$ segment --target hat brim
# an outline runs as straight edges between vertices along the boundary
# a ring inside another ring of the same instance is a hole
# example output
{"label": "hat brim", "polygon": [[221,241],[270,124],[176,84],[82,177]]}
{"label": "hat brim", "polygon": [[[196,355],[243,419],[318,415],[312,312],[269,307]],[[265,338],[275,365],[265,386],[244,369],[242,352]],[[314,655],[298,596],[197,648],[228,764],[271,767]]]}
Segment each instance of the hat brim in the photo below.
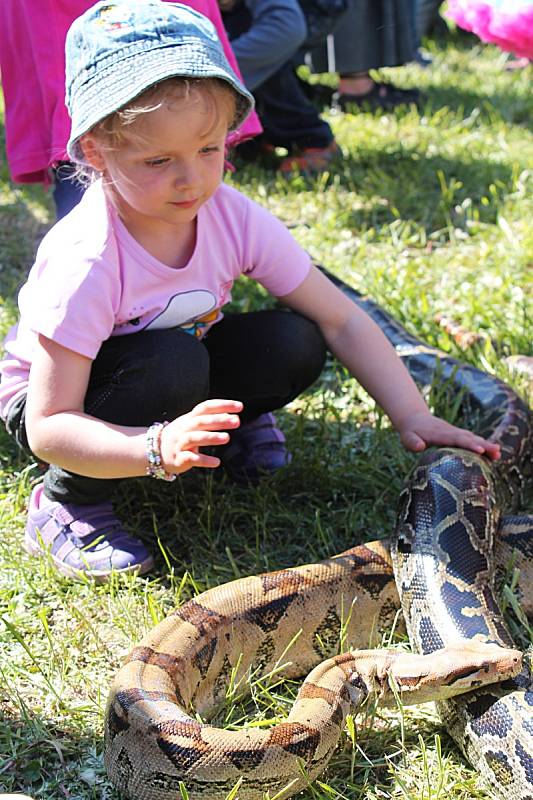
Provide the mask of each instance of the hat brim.
{"label": "hat brim", "polygon": [[119,61],[108,59],[108,64],[101,63],[89,73],[85,73],[79,85],[73,86],[70,95],[70,112],[73,123],[67,147],[68,155],[77,162],[84,162],[84,157],[79,142],[80,137],[87,133],[101,120],[125,106],[153,85],[171,77],[180,77],[193,79],[216,78],[226,81],[238,95],[236,114],[231,129],[237,129],[254,109],[254,98],[238,80],[226,61],[222,61],[219,47],[207,45],[192,37],[183,40],[178,44],[167,45],[142,51],[134,50]]}

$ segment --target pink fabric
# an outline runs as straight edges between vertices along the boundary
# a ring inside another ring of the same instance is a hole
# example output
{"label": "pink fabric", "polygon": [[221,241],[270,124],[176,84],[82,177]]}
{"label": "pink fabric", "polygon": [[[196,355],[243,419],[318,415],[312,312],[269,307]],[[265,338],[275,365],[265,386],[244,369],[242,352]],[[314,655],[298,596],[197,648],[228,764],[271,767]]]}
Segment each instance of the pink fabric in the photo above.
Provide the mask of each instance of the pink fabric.
{"label": "pink fabric", "polygon": [[447,14],[451,18],[461,27],[476,34],[484,41],[498,45],[501,49],[512,52],[519,56],[533,59],[533,3],[522,0],[507,0],[503,2],[484,0],[449,0]]}
{"label": "pink fabric", "polygon": [[[48,168],[58,161],[67,158],[65,148],[70,129],[70,121],[64,102],[64,44],[67,30],[74,19],[94,4],[93,0],[0,0],[0,67],[6,110],[5,117],[7,158],[13,180],[22,183],[49,182]],[[228,60],[240,77],[240,73],[224,29],[216,0],[182,0],[187,4],[210,18],[216,26]],[[258,134],[262,129],[254,112],[238,130],[231,134],[228,140],[231,145]]]}
{"label": "pink fabric", "polygon": [[223,184],[198,211],[196,245],[189,262],[180,269],[169,268],[147,252],[130,234],[106,199],[100,180],[89,188],[78,205],[49,231],[40,245],[34,265],[19,295],[20,321],[9,333],[5,343],[6,356],[1,364],[0,413],[5,414],[10,403],[26,389],[33,350],[38,333],[83,356],[94,359],[104,341],[111,336],[128,335],[148,328],[161,329],[179,326],[199,338],[222,317],[222,307],[230,301],[233,282],[242,274],[256,280],[275,296],[283,296],[297,288],[310,271],[310,258],[278,219],[232,187]]}

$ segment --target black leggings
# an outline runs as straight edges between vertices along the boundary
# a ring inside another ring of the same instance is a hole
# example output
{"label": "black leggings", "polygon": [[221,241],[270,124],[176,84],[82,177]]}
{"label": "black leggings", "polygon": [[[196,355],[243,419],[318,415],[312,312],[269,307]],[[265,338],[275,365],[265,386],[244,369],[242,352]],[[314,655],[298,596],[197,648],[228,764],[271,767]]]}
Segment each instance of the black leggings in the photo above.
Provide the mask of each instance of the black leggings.
{"label": "black leggings", "polygon": [[[129,426],[147,426],[156,421],[169,421],[189,411],[201,401],[211,398],[235,399],[243,402],[242,423],[261,414],[284,406],[316,380],[322,370],[326,353],[323,337],[315,324],[294,312],[270,310],[226,316],[212,328],[204,339],[200,340],[178,328],[149,331],[111,338],[104,343],[93,363],[85,403],[85,411],[92,416],[112,423]],[[77,475],[50,464],[44,479],[45,494],[49,499],[80,504],[98,503],[108,499],[119,479],[99,479]],[[25,426],[25,397],[11,408],[6,424],[21,446],[28,448]]]}

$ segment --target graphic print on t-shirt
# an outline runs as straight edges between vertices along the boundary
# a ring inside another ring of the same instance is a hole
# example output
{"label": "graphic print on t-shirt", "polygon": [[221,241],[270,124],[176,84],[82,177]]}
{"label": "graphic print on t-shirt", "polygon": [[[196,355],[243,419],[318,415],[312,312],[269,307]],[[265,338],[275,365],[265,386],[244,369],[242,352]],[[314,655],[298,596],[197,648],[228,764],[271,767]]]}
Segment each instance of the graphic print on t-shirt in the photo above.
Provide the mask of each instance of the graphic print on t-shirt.
{"label": "graphic print on t-shirt", "polygon": [[129,326],[133,326],[138,330],[145,330],[168,329],[176,327],[180,327],[186,332],[199,338],[204,334],[205,328],[211,325],[217,319],[219,312],[214,294],[206,290],[194,290],[175,295],[171,297],[165,309],[147,322],[148,314],[139,316],[115,327],[115,330]]}

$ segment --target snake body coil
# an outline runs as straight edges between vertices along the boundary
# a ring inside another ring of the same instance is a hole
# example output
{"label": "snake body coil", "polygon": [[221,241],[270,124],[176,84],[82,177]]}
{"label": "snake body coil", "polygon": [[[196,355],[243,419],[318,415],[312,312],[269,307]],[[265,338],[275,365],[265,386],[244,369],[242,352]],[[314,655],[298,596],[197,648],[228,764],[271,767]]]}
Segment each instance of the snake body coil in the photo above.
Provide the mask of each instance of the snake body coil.
{"label": "snake body coil", "polygon": [[[441,711],[452,735],[500,796],[520,800],[533,799],[533,698],[526,670],[517,674],[517,657],[492,592],[494,565],[515,543],[531,553],[533,517],[501,518],[501,509],[517,506],[525,482],[533,427],[528,408],[504,383],[420,343],[377,306],[334,278],[344,292],[374,317],[420,384],[430,384],[435,374],[464,394],[464,408],[470,427],[502,444],[502,459],[495,468],[466,451],[442,449],[423,455],[401,497],[397,529],[390,551],[387,543],[363,545],[324,562],[242,579],[210,590],[185,604],[152,630],[133,651],[118,674],[111,691],[106,718],[105,764],[111,780],[130,797],[139,800],[176,800],[184,783],[192,800],[221,800],[240,779],[239,800],[260,800],[266,791],[285,799],[301,789],[323,770],[337,743],[349,709],[373,694],[383,703],[391,702],[391,683],[417,703],[429,698],[440,699]],[[268,729],[221,730],[198,721],[193,713],[204,716],[223,701],[230,678],[236,685],[250,674],[305,675],[312,669],[287,720]],[[379,631],[389,626],[401,602],[412,644],[423,656],[387,651],[359,651],[372,645]],[[495,681],[499,673],[510,676],[507,683],[449,700],[455,692],[481,685],[487,675]],[[527,601],[531,585],[526,574],[520,583]],[[341,637],[352,650],[336,656]],[[398,591],[392,579],[391,550]]]}

